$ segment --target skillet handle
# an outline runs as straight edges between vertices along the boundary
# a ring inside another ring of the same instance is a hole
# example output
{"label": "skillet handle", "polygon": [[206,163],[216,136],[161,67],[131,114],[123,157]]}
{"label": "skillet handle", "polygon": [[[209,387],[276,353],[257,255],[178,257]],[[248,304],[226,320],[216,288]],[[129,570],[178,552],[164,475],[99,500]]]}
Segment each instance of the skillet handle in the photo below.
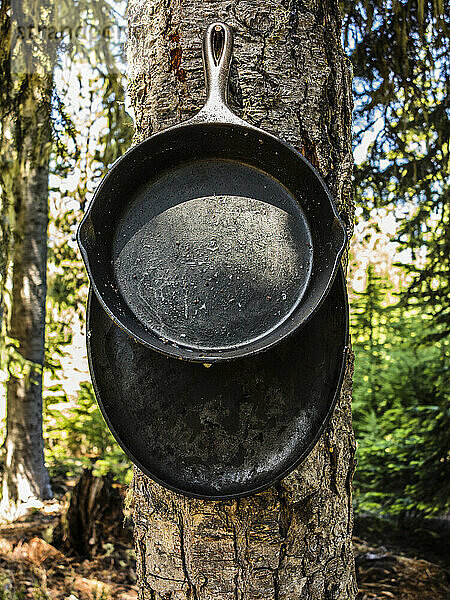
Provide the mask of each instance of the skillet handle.
{"label": "skillet handle", "polygon": [[205,104],[202,108],[190,121],[195,123],[214,122],[221,122],[248,125],[228,107],[227,99],[228,95],[228,85],[233,45],[233,34],[230,26],[221,22],[216,22],[209,25],[205,32],[203,40],[203,61],[207,93],[207,99]]}

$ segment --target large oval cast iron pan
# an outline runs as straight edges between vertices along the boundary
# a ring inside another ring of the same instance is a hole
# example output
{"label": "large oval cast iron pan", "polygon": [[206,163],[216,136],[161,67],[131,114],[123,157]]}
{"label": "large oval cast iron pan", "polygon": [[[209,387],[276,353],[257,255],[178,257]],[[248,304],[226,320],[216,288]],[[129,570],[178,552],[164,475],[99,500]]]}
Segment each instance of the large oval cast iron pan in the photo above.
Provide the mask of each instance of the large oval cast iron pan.
{"label": "large oval cast iron pan", "polygon": [[250,355],[268,349],[305,323],[324,299],[334,278],[346,241],[346,233],[325,183],[308,161],[290,146],[273,136],[242,121],[227,107],[226,98],[233,35],[227,24],[215,23],[206,30],[203,51],[208,94],[206,104],[193,119],[152,136],[129,151],[118,160],[101,183],[79,228],[78,241],[97,298],[114,322],[141,344],[171,356],[192,361],[212,363]]}
{"label": "large oval cast iron pan", "polygon": [[321,307],[303,328],[267,352],[236,361],[219,363],[206,368],[201,364],[180,361],[153,351],[135,342],[110,320],[92,292],[88,306],[87,341],[91,375],[97,399],[104,417],[117,441],[135,464],[152,479],[175,491],[198,498],[223,499],[253,494],[271,485],[294,469],[310,451],[320,436],[332,412],[340,390],[345,366],[348,336],[348,309],[344,276],[341,269]]}

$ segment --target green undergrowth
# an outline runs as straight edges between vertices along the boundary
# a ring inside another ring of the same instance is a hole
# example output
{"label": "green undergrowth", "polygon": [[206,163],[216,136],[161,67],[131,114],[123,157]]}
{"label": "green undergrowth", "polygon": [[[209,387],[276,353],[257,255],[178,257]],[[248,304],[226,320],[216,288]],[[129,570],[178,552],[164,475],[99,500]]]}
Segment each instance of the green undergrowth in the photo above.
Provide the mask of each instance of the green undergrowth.
{"label": "green undergrowth", "polygon": [[46,402],[44,417],[44,423],[47,464],[52,477],[67,478],[78,476],[84,468],[93,468],[94,474],[99,476],[111,473],[115,479],[123,483],[129,483],[132,476],[130,462],[118,445],[109,431],[96,402],[91,383],[83,382],[80,386],[76,402],[70,402],[59,385],[53,386],[52,393],[62,391],[60,396],[53,395]]}

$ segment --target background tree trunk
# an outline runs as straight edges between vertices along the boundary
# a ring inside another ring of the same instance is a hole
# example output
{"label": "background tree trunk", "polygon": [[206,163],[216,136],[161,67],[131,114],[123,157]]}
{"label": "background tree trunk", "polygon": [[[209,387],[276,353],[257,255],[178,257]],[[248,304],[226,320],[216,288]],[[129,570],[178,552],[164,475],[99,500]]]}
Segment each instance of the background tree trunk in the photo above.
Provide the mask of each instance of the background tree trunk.
{"label": "background tree trunk", "polygon": [[[12,156],[2,160],[8,170],[8,199],[13,215],[12,231],[13,237],[10,247],[10,259],[12,263],[12,288],[11,309],[7,326],[8,348],[7,421],[1,507],[3,516],[13,517],[17,506],[35,499],[46,499],[52,496],[48,474],[44,462],[42,424],[42,373],[45,355],[45,328],[49,162],[52,145],[51,101],[58,40],[44,34],[31,36],[29,40],[12,48],[3,62],[6,87],[3,91],[10,115],[10,131]],[[46,0],[37,3],[27,0],[2,13],[2,25],[10,18],[11,32],[13,24],[17,35],[17,26],[43,27],[42,31],[47,32],[53,16],[53,6]],[[14,43],[12,35],[4,44],[7,48]]]}
{"label": "background tree trunk", "polygon": [[17,169],[13,184],[13,195],[15,215],[14,237],[12,254],[13,273],[12,307],[8,333],[11,345],[9,360],[9,378],[7,386],[7,435],[5,443],[5,457],[2,493],[2,506],[26,502],[34,498],[45,499],[51,497],[49,478],[44,462],[42,428],[42,373],[45,351],[44,345],[46,288],[48,200],[48,165],[52,136],[50,108],[52,87],[52,75],[43,78],[33,73],[28,84],[27,97],[22,103],[16,123],[15,138],[18,144]]}
{"label": "background tree trunk", "polygon": [[[275,487],[249,498],[225,502],[186,499],[155,484],[136,469],[133,484],[133,511],[140,597],[147,600],[250,600],[350,600],[355,597],[354,563],[351,543],[352,521],[351,482],[355,464],[355,446],[350,413],[352,365],[350,361],[339,401],[329,427],[303,465]],[[218,18],[235,27],[235,46],[231,80],[231,102],[237,113],[253,123],[281,137],[302,152],[326,178],[345,223],[352,224],[351,165],[351,87],[349,66],[340,44],[341,22],[336,1],[240,0],[212,1],[176,0],[128,0],[129,35],[130,93],[135,113],[136,141],[192,115],[201,105],[204,98],[201,39],[205,26]]]}
{"label": "background tree trunk", "polygon": [[[3,0],[0,4],[0,44],[0,339],[3,332],[5,305],[5,291],[8,274],[9,258],[11,238],[10,209],[10,194],[8,194],[9,180],[8,175],[11,168],[11,159],[13,154],[10,134],[12,121],[11,116],[10,87],[10,46],[11,32],[10,3]],[[2,358],[0,354],[0,363]]]}

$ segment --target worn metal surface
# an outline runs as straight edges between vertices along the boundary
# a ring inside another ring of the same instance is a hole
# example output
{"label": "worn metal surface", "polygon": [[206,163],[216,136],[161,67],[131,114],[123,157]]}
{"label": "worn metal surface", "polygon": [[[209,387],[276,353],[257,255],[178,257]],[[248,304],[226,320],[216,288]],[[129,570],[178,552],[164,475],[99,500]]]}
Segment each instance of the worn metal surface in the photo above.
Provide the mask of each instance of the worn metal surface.
{"label": "worn metal surface", "polygon": [[[119,221],[113,244],[113,269],[120,293],[141,324],[169,342],[200,350],[237,348],[257,340],[289,318],[300,302],[309,280],[312,266],[312,241],[304,214],[296,201],[280,184],[248,166],[228,161],[206,160],[187,164],[163,176],[141,191]],[[209,197],[212,188],[217,193]]]}
{"label": "worn metal surface", "polygon": [[344,278],[341,271],[321,307],[306,326],[268,352],[236,361],[217,364],[210,367],[166,357],[133,341],[108,318],[95,295],[91,293],[88,311],[88,349],[91,373],[98,402],[112,432],[124,450],[143,472],[165,486],[185,494],[208,498],[224,498],[251,494],[270,485],[296,467],[312,448],[327,422],[339,392],[344,368],[348,334],[348,311]]}
{"label": "worn metal surface", "polygon": [[204,62],[208,93],[206,104],[191,120],[154,135],[132,149],[119,160],[100,185],[79,229],[78,240],[96,296],[112,319],[133,338],[148,347],[171,356],[197,362],[220,362],[267,350],[306,322],[324,299],[334,278],[346,241],[345,230],[324,182],[308,161],[292,148],[272,135],[245,123],[227,107],[226,95],[233,36],[228,26],[219,23],[209,26],[204,39]]}

